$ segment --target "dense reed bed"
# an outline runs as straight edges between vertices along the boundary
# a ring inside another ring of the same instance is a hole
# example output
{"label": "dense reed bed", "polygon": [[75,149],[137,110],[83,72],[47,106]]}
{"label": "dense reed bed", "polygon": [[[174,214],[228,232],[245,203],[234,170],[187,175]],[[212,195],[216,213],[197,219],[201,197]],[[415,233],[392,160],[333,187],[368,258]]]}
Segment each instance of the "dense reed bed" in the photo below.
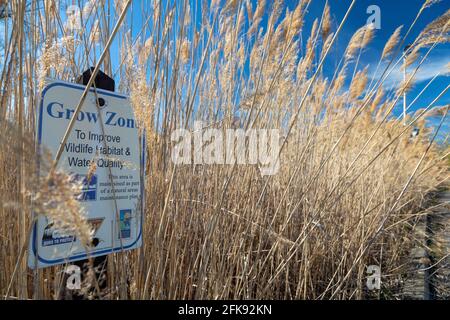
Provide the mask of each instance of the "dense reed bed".
{"label": "dense reed bed", "polygon": [[[117,81],[119,92],[128,94],[141,127],[146,129],[147,140],[144,243],[141,249],[109,256],[108,289],[103,298],[184,299],[341,299],[394,298],[401,284],[408,250],[416,242],[411,231],[416,222],[426,211],[430,194],[449,180],[448,146],[436,146],[434,132],[425,126],[425,121],[447,89],[435,93],[435,99],[415,113],[409,113],[405,123],[392,115],[392,111],[413,84],[415,75],[434,48],[449,40],[450,14],[449,10],[427,26],[407,51],[402,52],[405,40],[421,16],[435,1],[426,0],[414,20],[397,29],[380,53],[377,73],[373,74],[360,62],[377,31],[368,24],[356,30],[333,70],[325,69],[325,61],[336,57],[336,46],[348,16],[336,17],[327,3],[311,27],[306,30],[304,22],[310,6],[319,5],[313,0],[300,0],[294,11],[287,11],[283,1],[187,1],[133,1],[129,7],[127,1],[79,1],[77,14],[67,14],[66,9],[73,1],[0,1],[7,13],[1,21],[5,29],[0,86],[0,140],[2,145],[0,172],[0,293],[2,297],[59,299],[63,266],[34,271],[26,267],[26,251],[31,219],[31,202],[39,213],[52,215],[63,229],[77,233],[79,238],[89,237],[85,217],[71,195],[76,191],[63,172],[52,173],[58,186],[51,188],[36,175],[34,145],[36,111],[39,94],[47,77],[70,81],[98,60],[121,13],[127,9],[127,15],[101,68]],[[259,164],[196,164],[174,165],[170,157],[174,144],[170,134],[179,127],[193,131],[196,119],[219,130],[239,127],[245,129],[280,129],[279,172],[274,175],[263,175]],[[382,289],[374,294],[366,290],[367,265],[379,265],[382,271]],[[394,89],[382,86],[387,76],[398,64],[408,67],[408,77]],[[440,112],[441,123],[448,121],[447,108]],[[50,167],[52,154],[40,161]],[[412,128],[420,128],[420,135],[411,137]],[[356,1],[348,1],[348,13]]]}

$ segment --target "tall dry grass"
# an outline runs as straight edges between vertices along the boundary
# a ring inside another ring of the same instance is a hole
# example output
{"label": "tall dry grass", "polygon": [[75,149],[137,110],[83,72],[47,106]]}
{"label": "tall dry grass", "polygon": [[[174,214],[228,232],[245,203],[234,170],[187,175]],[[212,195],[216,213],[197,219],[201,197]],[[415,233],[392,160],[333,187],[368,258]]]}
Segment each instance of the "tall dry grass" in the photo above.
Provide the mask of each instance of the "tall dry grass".
{"label": "tall dry grass", "polygon": [[[415,241],[411,229],[427,208],[429,195],[448,180],[448,148],[437,148],[432,131],[425,126],[425,119],[448,86],[422,109],[408,116],[406,127],[392,116],[392,110],[414,82],[414,76],[436,46],[448,40],[449,12],[429,24],[406,53],[402,52],[405,40],[425,10],[436,1],[425,1],[415,20],[396,30],[387,42],[374,75],[360,61],[376,32],[368,25],[356,30],[334,70],[327,70],[324,62],[336,56],[336,44],[348,16],[336,17],[327,3],[309,31],[305,30],[304,22],[309,6],[319,5],[315,1],[301,0],[293,11],[286,11],[283,1],[230,1],[192,2],[182,1],[133,1],[127,17],[102,65],[102,69],[118,81],[118,90],[128,94],[141,126],[146,128],[147,146],[144,241],[141,249],[108,256],[108,289],[103,298],[186,299],[261,299],[338,299],[393,298],[401,286],[406,254]],[[126,1],[78,1],[83,28],[74,30],[64,12],[71,1],[50,0],[41,2],[11,1],[5,5],[11,17],[0,20],[5,29],[1,81],[0,140],[2,144],[0,175],[0,294],[6,298],[60,298],[63,265],[33,272],[26,265],[27,234],[31,224],[31,203],[45,211],[53,203],[58,203],[58,210],[49,212],[63,227],[89,237],[82,211],[70,197],[74,190],[61,172],[49,177],[63,188],[48,190],[46,182],[36,176],[34,146],[36,107],[40,90],[48,77],[71,81],[84,70],[97,62]],[[258,165],[195,165],[173,166],[171,132],[179,127],[192,130],[195,119],[217,128],[278,128],[284,133],[280,155],[280,172],[273,176],[262,176]],[[402,54],[408,54],[406,62],[410,76],[394,90],[385,90],[382,84],[395,67],[404,63]],[[365,290],[366,267],[372,264],[381,266],[383,277],[382,290],[375,295]],[[420,135],[414,139],[409,136],[413,127],[420,127]],[[143,23],[137,30],[133,21],[139,16]],[[441,121],[449,121],[445,111]],[[51,159],[41,160],[51,166]]]}

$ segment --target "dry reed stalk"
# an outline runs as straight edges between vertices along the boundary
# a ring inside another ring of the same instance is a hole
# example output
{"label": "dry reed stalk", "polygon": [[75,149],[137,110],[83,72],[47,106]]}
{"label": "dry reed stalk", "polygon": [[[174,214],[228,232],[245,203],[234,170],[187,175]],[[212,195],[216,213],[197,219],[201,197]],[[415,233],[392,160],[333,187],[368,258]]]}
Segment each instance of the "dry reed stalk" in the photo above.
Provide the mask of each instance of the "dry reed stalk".
{"label": "dry reed stalk", "polygon": [[[383,89],[384,81],[404,59],[398,53],[425,9],[437,1],[426,1],[402,37],[400,27],[395,30],[382,50],[376,71],[372,74],[359,63],[375,32],[368,25],[356,30],[334,71],[324,69],[352,6],[334,31],[331,23],[332,7],[327,4],[307,35],[303,24],[311,1],[299,1],[294,10],[285,14],[282,2],[259,1],[253,9],[251,1],[203,2],[145,0],[131,5],[132,15],[141,15],[142,24],[137,31],[128,16],[113,45],[119,48],[116,58],[107,49],[103,69],[119,78],[119,90],[128,94],[140,126],[146,128],[147,164],[145,223],[142,249],[110,255],[108,298],[190,299],[194,298],[233,299],[352,299],[375,298],[364,290],[365,266],[375,263],[393,277],[382,282],[388,299],[395,295],[396,281],[401,278],[406,250],[415,241],[409,237],[411,226],[423,212],[427,196],[448,178],[448,146],[441,149],[432,142],[434,137],[424,123],[431,110],[449,88],[437,92],[427,106],[410,117],[406,127],[389,115],[413,77],[391,94]],[[28,214],[32,198],[39,212],[53,218],[60,227],[88,243],[90,230],[72,194],[76,192],[65,173],[52,173],[59,191],[35,177],[34,167],[24,165],[28,159],[36,159],[33,145],[37,95],[46,76],[68,80],[100,59],[112,31],[108,27],[117,21],[126,1],[81,1],[82,31],[68,28],[55,1],[46,1],[43,8],[27,12],[20,1],[10,1],[12,17],[4,21],[7,30],[0,83],[1,96],[0,131],[3,148],[0,170],[0,270],[0,294],[23,298],[27,297],[56,298],[62,285],[58,266],[29,276],[22,254],[31,220]],[[283,133],[280,173],[270,177],[262,176],[258,165],[173,165],[171,133],[178,128],[193,129],[194,120],[203,120],[206,127],[224,130],[238,126],[248,129],[279,128]],[[434,48],[448,39],[448,16],[447,12],[426,27],[407,54],[407,63],[417,60],[412,75],[418,71]],[[413,125],[421,128],[421,135],[413,140],[408,136]],[[109,6],[114,6],[115,16],[109,17]],[[423,57],[418,57],[423,47],[428,49]],[[25,28],[28,22],[37,26],[33,29]],[[383,62],[383,72],[375,77]],[[299,40],[309,37],[305,45]],[[414,104],[422,92],[409,103]]]}

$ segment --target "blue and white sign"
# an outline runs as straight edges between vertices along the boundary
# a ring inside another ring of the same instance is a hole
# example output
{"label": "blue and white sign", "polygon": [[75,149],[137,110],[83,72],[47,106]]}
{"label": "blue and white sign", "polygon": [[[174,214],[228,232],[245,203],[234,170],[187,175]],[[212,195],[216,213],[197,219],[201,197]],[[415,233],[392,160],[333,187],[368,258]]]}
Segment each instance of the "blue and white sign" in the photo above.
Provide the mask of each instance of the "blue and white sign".
{"label": "blue and white sign", "polygon": [[[64,151],[57,168],[66,172],[83,185],[80,194],[75,195],[83,208],[92,227],[95,246],[89,251],[89,256],[93,257],[136,248],[142,244],[144,171],[144,137],[140,138],[134,115],[128,97],[108,91],[92,88],[87,96],[67,141],[63,147]],[[37,124],[37,134],[40,153],[44,150],[49,151],[55,156],[67,128],[85,87],[67,82],[53,82],[48,84],[42,93]],[[70,262],[87,258],[88,254],[75,235],[59,234],[53,226],[53,222],[45,216],[39,216],[34,226],[30,242],[28,263],[31,268],[38,268]],[[97,107],[97,97],[103,99],[101,108]]]}

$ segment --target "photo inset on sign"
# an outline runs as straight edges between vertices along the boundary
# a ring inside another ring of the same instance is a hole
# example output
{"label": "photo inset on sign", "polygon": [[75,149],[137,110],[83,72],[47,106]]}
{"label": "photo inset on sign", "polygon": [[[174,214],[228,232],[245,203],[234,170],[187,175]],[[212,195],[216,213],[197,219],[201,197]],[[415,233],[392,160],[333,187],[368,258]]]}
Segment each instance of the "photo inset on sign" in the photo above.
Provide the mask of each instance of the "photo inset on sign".
{"label": "photo inset on sign", "polygon": [[120,210],[120,218],[119,225],[120,229],[119,234],[119,238],[125,239],[131,237],[131,222],[132,210],[130,209],[122,209],[124,210]]}

